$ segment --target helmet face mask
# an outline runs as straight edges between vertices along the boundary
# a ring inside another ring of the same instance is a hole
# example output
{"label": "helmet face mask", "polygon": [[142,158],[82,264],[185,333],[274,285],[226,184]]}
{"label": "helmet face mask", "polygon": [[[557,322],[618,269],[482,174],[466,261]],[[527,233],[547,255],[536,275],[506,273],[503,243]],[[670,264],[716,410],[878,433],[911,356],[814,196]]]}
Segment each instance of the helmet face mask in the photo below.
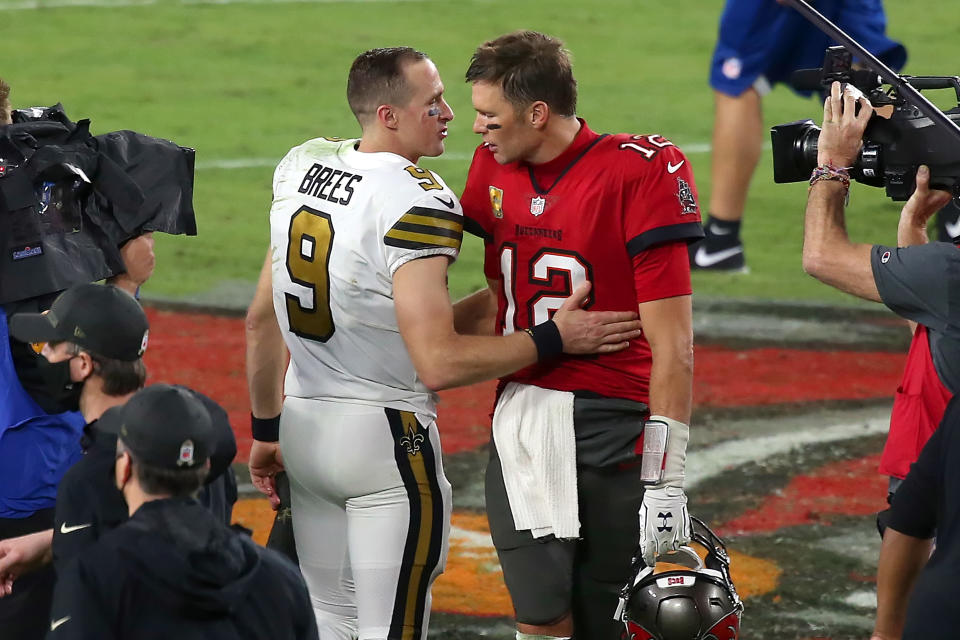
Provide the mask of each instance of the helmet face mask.
{"label": "helmet face mask", "polygon": [[670,556],[670,561],[690,567],[656,574],[640,559],[635,561],[635,575],[621,593],[621,606],[618,612],[625,628],[623,640],[738,640],[742,606],[729,574],[729,561],[724,544],[701,520],[691,517],[692,539],[707,550],[706,566],[692,549],[685,547],[675,556]]}

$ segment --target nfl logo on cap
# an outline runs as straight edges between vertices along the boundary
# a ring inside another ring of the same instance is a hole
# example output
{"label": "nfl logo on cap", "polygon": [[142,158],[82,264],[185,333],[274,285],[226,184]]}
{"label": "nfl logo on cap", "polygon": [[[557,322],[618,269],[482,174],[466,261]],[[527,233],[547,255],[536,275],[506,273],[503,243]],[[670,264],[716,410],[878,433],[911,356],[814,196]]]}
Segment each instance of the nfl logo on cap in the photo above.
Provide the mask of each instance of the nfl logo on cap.
{"label": "nfl logo on cap", "polygon": [[194,445],[193,441],[188,439],[181,444],[177,464],[179,466],[192,466],[194,462]]}

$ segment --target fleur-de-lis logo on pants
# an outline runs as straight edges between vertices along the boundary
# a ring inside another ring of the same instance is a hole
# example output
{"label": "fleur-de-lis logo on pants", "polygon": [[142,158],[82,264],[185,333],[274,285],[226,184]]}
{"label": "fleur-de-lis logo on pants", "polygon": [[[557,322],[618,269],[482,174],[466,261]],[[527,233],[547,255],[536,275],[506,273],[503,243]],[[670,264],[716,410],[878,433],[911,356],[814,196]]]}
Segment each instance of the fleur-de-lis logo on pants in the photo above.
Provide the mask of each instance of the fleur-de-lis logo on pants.
{"label": "fleur-de-lis logo on pants", "polygon": [[415,456],[420,452],[422,443],[424,442],[424,436],[416,430],[415,426],[411,431],[402,436],[399,441],[406,450],[409,456]]}

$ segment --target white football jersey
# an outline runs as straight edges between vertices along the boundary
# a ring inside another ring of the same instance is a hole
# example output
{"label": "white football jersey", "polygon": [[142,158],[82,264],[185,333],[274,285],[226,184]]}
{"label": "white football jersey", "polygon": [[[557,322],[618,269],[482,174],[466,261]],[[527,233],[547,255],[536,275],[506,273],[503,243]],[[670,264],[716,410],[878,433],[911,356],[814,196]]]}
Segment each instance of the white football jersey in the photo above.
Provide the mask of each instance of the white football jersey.
{"label": "white football jersey", "polygon": [[291,149],[275,170],[271,214],[272,280],[275,311],[291,356],[284,391],[289,396],[377,405],[436,417],[435,396],[420,382],[398,329],[392,291],[393,272],[410,260],[433,255],[458,256],[462,235],[462,212],[458,199],[438,176],[391,152],[363,153],[354,149],[358,141],[318,138]]}

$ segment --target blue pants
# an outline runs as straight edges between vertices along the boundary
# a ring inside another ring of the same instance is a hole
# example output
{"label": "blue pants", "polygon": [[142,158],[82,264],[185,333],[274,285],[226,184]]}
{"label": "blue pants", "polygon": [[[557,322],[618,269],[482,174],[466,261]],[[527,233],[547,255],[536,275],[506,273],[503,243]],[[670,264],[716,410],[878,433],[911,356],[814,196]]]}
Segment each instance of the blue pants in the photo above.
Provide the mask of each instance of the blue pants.
{"label": "blue pants", "polygon": [[[710,68],[710,85],[716,90],[731,96],[738,96],[762,78],[771,86],[788,79],[793,70],[822,67],[825,49],[836,44],[796,11],[773,0],[727,0],[720,22],[718,38]],[[819,0],[813,4],[817,10],[889,66],[897,70],[905,65],[907,54],[905,47],[885,36],[886,20],[881,0]]]}

